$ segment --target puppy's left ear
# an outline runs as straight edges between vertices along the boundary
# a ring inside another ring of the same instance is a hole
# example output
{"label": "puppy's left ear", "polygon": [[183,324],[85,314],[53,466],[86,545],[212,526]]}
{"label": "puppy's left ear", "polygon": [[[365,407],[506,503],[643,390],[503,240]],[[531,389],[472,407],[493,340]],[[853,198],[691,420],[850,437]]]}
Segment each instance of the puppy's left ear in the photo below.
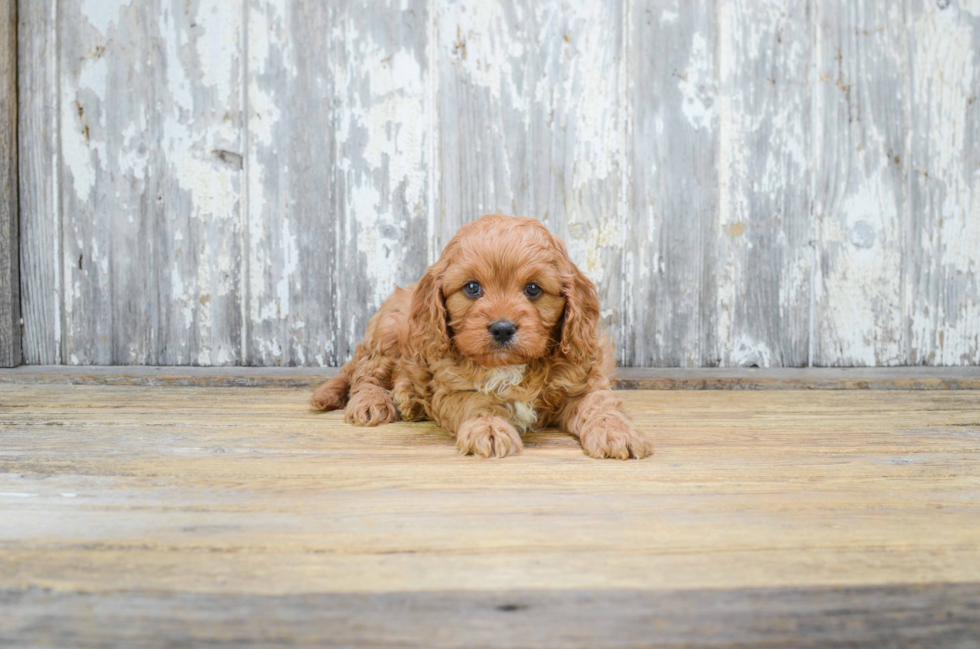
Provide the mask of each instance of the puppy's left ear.
{"label": "puppy's left ear", "polygon": [[563,244],[559,244],[567,264],[560,274],[562,283],[562,292],[566,302],[559,346],[562,354],[572,363],[581,363],[597,356],[599,345],[599,307],[595,285],[569,258]]}

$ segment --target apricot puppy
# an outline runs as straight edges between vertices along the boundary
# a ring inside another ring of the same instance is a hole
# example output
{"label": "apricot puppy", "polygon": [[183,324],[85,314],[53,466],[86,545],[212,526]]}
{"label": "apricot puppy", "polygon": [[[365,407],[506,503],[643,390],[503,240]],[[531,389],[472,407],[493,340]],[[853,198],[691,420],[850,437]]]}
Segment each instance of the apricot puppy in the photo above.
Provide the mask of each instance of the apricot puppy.
{"label": "apricot puppy", "polygon": [[462,227],[416,285],[394,291],[369,322],[364,340],[357,347],[353,359],[313,394],[312,405],[319,410],[345,409],[348,423],[369,427],[399,420],[431,419],[455,435],[459,453],[499,458],[523,451],[522,432],[555,424],[580,439],[585,452],[595,458],[642,458],[653,453],[652,443],[636,429],[609,384],[613,363],[611,345],[600,340],[599,308],[594,285],[569,259],[564,243],[534,219],[488,215]]}

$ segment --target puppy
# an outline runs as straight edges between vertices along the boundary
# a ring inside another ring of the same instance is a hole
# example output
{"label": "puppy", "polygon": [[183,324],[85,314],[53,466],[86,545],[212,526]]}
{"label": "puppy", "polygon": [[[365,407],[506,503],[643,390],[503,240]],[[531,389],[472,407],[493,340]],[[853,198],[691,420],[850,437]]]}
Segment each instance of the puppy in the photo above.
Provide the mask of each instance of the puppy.
{"label": "puppy", "polygon": [[579,439],[586,453],[595,458],[642,458],[653,453],[651,442],[636,429],[609,384],[613,361],[611,344],[600,339],[599,308],[594,284],[571,262],[564,244],[534,219],[488,215],[462,227],[417,284],[394,292],[369,321],[364,339],[357,347],[353,359],[313,394],[312,405],[319,410],[346,409],[346,421],[367,427],[397,421],[431,419],[455,436],[459,453],[500,458],[523,451],[521,433],[555,424]]}

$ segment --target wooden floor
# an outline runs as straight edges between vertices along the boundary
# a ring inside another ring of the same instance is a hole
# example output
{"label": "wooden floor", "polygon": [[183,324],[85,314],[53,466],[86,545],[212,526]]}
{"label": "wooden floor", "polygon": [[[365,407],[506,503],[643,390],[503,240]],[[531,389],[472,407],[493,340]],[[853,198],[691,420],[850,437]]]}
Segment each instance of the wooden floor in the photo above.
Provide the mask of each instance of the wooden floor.
{"label": "wooden floor", "polygon": [[584,456],[575,440],[553,431],[528,435],[523,456],[492,461],[457,456],[448,436],[431,424],[398,424],[371,430],[347,426],[339,414],[317,414],[307,408],[308,389],[0,384],[0,646],[281,646],[288,645],[468,647],[813,646],[980,647],[980,391],[622,391],[639,425],[656,436],[657,455],[641,462],[596,461]]}

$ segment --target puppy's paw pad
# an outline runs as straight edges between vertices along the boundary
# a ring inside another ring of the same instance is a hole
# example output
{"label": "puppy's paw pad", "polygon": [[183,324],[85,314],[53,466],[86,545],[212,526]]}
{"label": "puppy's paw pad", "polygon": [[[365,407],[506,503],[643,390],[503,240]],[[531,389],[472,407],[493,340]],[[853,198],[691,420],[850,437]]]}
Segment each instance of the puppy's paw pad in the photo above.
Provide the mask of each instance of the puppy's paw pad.
{"label": "puppy's paw pad", "polygon": [[510,422],[500,417],[485,415],[464,422],[457,431],[457,447],[461,455],[471,454],[486,458],[495,457],[500,458],[510,455],[520,454],[524,448],[520,435]]}
{"label": "puppy's paw pad", "polygon": [[359,426],[375,426],[394,422],[399,419],[398,411],[388,391],[378,387],[377,389],[363,390],[352,393],[345,411],[346,422]]}
{"label": "puppy's paw pad", "polygon": [[600,417],[588,424],[586,429],[581,435],[581,443],[587,454],[596,459],[609,458],[624,460],[632,458],[641,459],[654,453],[653,444],[648,438],[633,427],[632,423],[616,415],[609,415]]}

